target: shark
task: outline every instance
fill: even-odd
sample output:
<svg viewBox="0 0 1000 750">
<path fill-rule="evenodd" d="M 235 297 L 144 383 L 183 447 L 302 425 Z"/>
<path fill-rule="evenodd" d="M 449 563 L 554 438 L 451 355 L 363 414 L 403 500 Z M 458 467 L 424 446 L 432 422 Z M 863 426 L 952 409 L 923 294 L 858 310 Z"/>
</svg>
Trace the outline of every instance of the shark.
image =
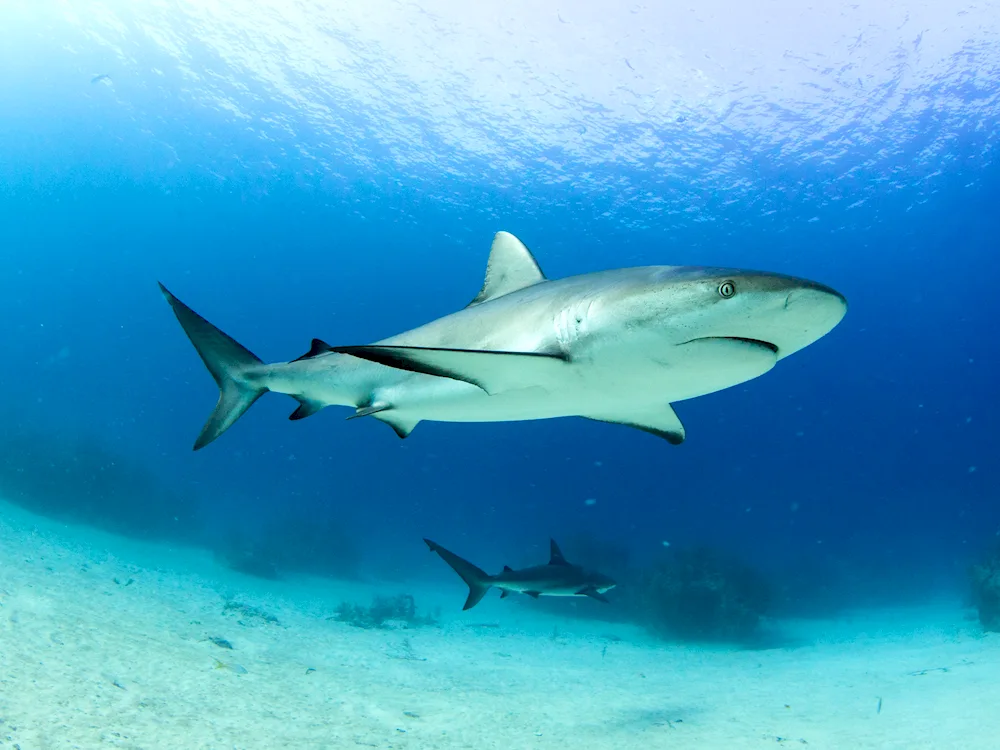
<svg viewBox="0 0 1000 750">
<path fill-rule="evenodd" d="M 468 610 L 480 602 L 490 588 L 498 588 L 503 599 L 511 593 L 523 593 L 536 599 L 540 596 L 584 596 L 608 603 L 604 593 L 616 586 L 616 582 L 606 575 L 569 563 L 554 540 L 550 540 L 550 561 L 546 564 L 515 570 L 505 565 L 501 573 L 491 575 L 434 542 L 425 538 L 425 542 L 431 551 L 437 553 L 468 585 L 470 591 L 462 610 Z"/>
<path fill-rule="evenodd" d="M 531 251 L 514 235 L 500 230 L 493 239 L 483 286 L 465 307 L 423 325 L 373 343 L 334 346 L 314 338 L 308 351 L 292 361 L 267 363 L 180 301 L 161 283 L 159 288 L 219 388 L 219 400 L 193 445 L 196 451 L 215 441 L 266 392 L 286 394 L 299 402 L 289 419 L 304 419 L 331 405 L 353 408 L 347 419 L 370 417 L 389 425 L 401 439 L 408 437 L 420 421 L 495 422 L 577 417 L 634 428 L 680 445 L 687 432 L 671 404 L 720 391 L 764 375 L 780 361 L 827 335 L 843 319 L 848 305 L 843 295 L 820 283 L 777 273 L 712 267 L 654 266 L 613 269 L 548 280 Z"/>
</svg>

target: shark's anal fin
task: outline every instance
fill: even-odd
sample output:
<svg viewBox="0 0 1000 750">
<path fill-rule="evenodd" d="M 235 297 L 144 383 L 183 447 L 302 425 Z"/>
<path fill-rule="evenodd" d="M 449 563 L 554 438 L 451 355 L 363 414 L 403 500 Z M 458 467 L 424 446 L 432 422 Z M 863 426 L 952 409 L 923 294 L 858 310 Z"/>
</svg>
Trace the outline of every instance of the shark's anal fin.
<svg viewBox="0 0 1000 750">
<path fill-rule="evenodd" d="M 569 565 L 554 539 L 550 539 L 550 558 L 549 565 Z"/>
<path fill-rule="evenodd" d="M 556 384 L 565 377 L 568 360 L 567 355 L 532 352 L 514 352 L 378 345 L 334 347 L 333 351 L 350 355 L 399 369 L 462 381 L 475 385 L 491 395 L 503 391 L 549 383 Z"/>
<path fill-rule="evenodd" d="M 470 307 L 541 282 L 546 280 L 537 262 L 528 248 L 512 234 L 501 230 L 495 235 L 492 245 L 483 286 L 475 298 L 469 303 Z"/>
<path fill-rule="evenodd" d="M 610 600 L 601 593 L 595 587 L 586 587 L 576 592 L 577 595 L 584 596 L 606 603 L 610 603 Z"/>
<path fill-rule="evenodd" d="M 619 415 L 596 415 L 592 414 L 582 415 L 590 419 L 632 427 L 662 438 L 673 445 L 678 445 L 684 442 L 686 435 L 684 427 L 671 406 L 667 403 L 639 413 L 623 413 Z"/>
<path fill-rule="evenodd" d="M 292 361 L 295 362 L 315 357 L 323 354 L 330 353 L 333 349 L 328 343 L 316 338 L 312 338 L 310 349 L 306 353 Z"/>
<path fill-rule="evenodd" d="M 289 415 L 289 420 L 296 421 L 314 415 L 326 406 L 323 403 L 302 398 L 296 397 L 300 405 L 293 413 Z"/>
</svg>

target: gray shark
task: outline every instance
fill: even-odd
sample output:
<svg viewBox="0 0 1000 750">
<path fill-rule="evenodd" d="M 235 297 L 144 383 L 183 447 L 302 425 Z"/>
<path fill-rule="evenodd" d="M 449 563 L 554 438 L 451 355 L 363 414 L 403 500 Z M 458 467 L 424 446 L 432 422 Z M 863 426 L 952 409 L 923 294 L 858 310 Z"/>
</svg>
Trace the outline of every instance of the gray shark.
<svg viewBox="0 0 1000 750">
<path fill-rule="evenodd" d="M 404 439 L 420 421 L 473 422 L 517 421 L 576 416 L 634 427 L 679 445 L 686 431 L 670 404 L 735 386 L 768 372 L 777 362 L 821 338 L 837 325 L 847 311 L 844 297 L 825 285 L 780 274 L 720 268 L 661 266 L 616 269 L 552 280 L 546 279 L 528 248 L 508 232 L 498 232 L 494 238 L 482 289 L 466 307 L 422 326 L 372 344 L 335 347 L 315 338 L 308 352 L 293 361 L 267 364 L 192 310 L 161 285 L 161 290 L 220 389 L 218 402 L 194 445 L 195 451 L 217 439 L 266 391 L 288 394 L 300 403 L 289 419 L 303 419 L 332 404 L 356 409 L 349 418 L 371 416 L 391 426 Z"/>
<path fill-rule="evenodd" d="M 609 602 L 603 594 L 617 584 L 608 576 L 568 563 L 554 540 L 550 540 L 550 560 L 548 564 L 514 570 L 506 565 L 500 574 L 491 575 L 425 537 L 425 542 L 431 550 L 439 555 L 469 585 L 469 595 L 462 610 L 467 610 L 478 604 L 491 587 L 499 588 L 503 599 L 511 593 L 521 593 L 537 598 L 541 596 L 585 596 L 604 602 Z"/>
</svg>

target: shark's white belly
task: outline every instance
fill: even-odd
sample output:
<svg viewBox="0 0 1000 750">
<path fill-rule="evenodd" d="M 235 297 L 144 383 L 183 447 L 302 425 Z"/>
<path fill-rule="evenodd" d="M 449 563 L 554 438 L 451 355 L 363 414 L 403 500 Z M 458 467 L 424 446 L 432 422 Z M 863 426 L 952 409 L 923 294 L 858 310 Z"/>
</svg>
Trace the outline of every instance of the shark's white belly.
<svg viewBox="0 0 1000 750">
<path fill-rule="evenodd" d="M 732 342 L 695 343 L 686 355 L 666 360 L 645 354 L 627 357 L 620 352 L 612 352 L 578 364 L 568 364 L 562 377 L 491 394 L 467 382 L 411 373 L 399 383 L 380 391 L 378 398 L 392 404 L 397 412 L 415 420 L 463 422 L 518 421 L 574 416 L 597 416 L 640 413 L 661 408 L 668 404 L 712 393 L 762 375 L 773 367 L 776 359 L 773 352 L 758 347 Z"/>
</svg>

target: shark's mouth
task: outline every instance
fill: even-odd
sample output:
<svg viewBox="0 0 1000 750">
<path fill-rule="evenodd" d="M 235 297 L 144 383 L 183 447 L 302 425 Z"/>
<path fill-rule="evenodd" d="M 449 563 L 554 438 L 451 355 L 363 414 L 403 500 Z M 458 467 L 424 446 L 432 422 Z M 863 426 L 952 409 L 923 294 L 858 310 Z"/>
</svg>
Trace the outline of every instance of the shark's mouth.
<svg viewBox="0 0 1000 750">
<path fill-rule="evenodd" d="M 774 354 L 778 354 L 778 347 L 773 343 L 761 340 L 743 337 L 718 337 L 720 338 L 747 343 L 763 347 L 771 350 Z"/>
<path fill-rule="evenodd" d="M 735 341 L 760 347 L 768 350 L 777 355 L 779 351 L 778 346 L 770 342 L 762 340 L 745 337 L 731 336 L 712 336 L 693 339 L 684 343 L 692 343 L 698 341 Z"/>
</svg>

